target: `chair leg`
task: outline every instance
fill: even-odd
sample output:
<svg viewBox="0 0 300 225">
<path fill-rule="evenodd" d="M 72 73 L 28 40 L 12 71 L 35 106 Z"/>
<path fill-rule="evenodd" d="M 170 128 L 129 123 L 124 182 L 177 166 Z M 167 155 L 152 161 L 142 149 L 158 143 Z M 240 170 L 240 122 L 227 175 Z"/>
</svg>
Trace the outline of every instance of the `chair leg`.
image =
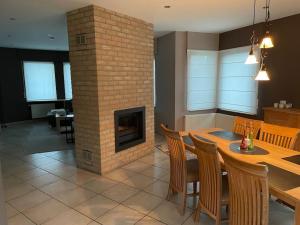
<svg viewBox="0 0 300 225">
<path fill-rule="evenodd" d="M 199 201 L 198 204 L 194 213 L 194 222 L 199 222 L 200 218 L 201 208 Z"/>
<path fill-rule="evenodd" d="M 171 196 L 173 191 L 171 185 L 172 184 L 169 184 L 168 193 L 166 199 L 168 201 L 170 201 Z"/>
<path fill-rule="evenodd" d="M 229 205 L 226 205 L 226 212 L 228 216 L 229 213 Z"/>
<path fill-rule="evenodd" d="M 196 194 L 197 192 L 197 182 L 193 182 L 193 193 Z"/>
<path fill-rule="evenodd" d="M 181 214 L 184 215 L 185 213 L 186 206 L 187 192 L 186 187 L 182 194 L 182 201 L 181 205 L 182 203 L 181 210 Z"/>
</svg>

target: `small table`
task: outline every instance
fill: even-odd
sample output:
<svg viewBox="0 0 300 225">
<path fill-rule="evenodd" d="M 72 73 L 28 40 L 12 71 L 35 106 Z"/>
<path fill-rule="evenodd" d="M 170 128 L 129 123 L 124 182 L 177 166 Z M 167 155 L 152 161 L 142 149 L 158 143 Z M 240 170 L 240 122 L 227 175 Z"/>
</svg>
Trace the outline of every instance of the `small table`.
<svg viewBox="0 0 300 225">
<path fill-rule="evenodd" d="M 73 132 L 74 134 L 74 128 L 73 124 L 74 120 L 74 114 L 62 115 L 58 115 L 57 113 L 56 118 L 56 127 L 59 132 L 65 133 L 66 137 L 67 144 L 68 143 L 73 143 L 74 141 L 74 137 Z M 61 131 L 61 121 L 64 121 L 65 130 L 63 131 Z"/>
<path fill-rule="evenodd" d="M 74 125 L 73 127 L 74 119 L 74 114 L 70 114 L 65 116 L 65 126 L 66 142 L 69 143 L 74 143 Z M 70 127 L 70 129 L 67 128 Z"/>
</svg>

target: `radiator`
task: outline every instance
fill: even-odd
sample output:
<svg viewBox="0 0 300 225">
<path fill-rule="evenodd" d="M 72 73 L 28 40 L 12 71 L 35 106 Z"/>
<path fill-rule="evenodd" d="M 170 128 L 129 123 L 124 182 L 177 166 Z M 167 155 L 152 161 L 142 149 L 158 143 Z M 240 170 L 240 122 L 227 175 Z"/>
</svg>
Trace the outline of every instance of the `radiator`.
<svg viewBox="0 0 300 225">
<path fill-rule="evenodd" d="M 32 119 L 40 118 L 44 118 L 46 117 L 48 112 L 52 109 L 55 109 L 55 104 L 53 103 L 46 103 L 44 104 L 33 104 L 31 105 L 31 109 Z"/>
</svg>

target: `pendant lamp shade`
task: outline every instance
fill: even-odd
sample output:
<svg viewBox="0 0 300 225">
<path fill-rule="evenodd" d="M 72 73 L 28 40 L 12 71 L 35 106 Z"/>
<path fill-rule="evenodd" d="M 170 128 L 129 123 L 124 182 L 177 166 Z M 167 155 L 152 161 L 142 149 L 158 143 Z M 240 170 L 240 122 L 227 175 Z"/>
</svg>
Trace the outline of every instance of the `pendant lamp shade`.
<svg viewBox="0 0 300 225">
<path fill-rule="evenodd" d="M 255 78 L 256 81 L 269 81 L 270 79 L 265 65 L 264 64 L 262 65 L 260 70 Z"/>
</svg>

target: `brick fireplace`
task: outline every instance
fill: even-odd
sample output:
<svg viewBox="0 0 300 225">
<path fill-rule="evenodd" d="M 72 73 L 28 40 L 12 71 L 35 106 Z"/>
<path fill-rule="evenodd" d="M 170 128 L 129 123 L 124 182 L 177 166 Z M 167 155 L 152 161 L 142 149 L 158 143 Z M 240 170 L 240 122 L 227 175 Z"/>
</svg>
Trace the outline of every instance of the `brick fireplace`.
<svg viewBox="0 0 300 225">
<path fill-rule="evenodd" d="M 79 167 L 98 173 L 104 173 L 135 160 L 152 151 L 154 145 L 153 86 L 153 25 L 137 19 L 93 5 L 72 11 L 67 14 L 73 93 L 73 101 L 75 117 L 75 146 L 77 163 Z M 123 146 L 119 147 L 116 145 L 115 112 L 133 108 L 138 109 L 144 108 L 143 128 L 139 127 L 139 114 L 134 115 L 131 121 L 127 118 L 122 120 L 119 129 L 123 129 Z M 134 144 L 127 144 L 126 139 L 130 140 L 130 136 L 125 137 L 124 129 L 132 135 Z M 134 129 L 144 131 L 144 136 L 134 133 Z M 129 123 L 128 127 L 121 126 Z"/>
</svg>

